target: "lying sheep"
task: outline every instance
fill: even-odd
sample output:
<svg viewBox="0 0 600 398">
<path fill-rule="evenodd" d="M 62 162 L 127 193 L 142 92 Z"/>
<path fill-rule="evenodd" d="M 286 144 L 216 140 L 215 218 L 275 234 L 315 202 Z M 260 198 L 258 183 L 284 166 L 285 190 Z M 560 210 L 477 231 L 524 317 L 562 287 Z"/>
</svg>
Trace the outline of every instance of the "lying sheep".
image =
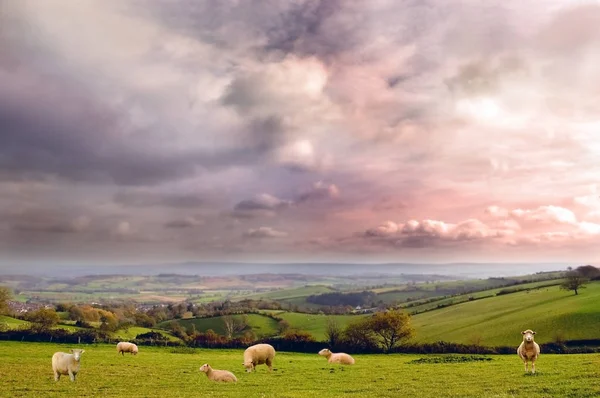
<svg viewBox="0 0 600 398">
<path fill-rule="evenodd" d="M 76 376 L 79 371 L 80 367 L 80 363 L 81 355 L 86 351 L 79 349 L 71 349 L 70 352 L 72 353 L 58 352 L 54 353 L 52 359 L 52 366 L 54 374 L 54 380 L 59 381 L 61 375 L 69 375 L 71 381 L 75 381 Z"/>
<path fill-rule="evenodd" d="M 132 343 L 126 342 L 119 342 L 117 345 L 117 352 L 122 354 L 124 357 L 124 353 L 127 352 L 131 353 L 133 355 L 137 355 L 138 351 L 138 349 L 137 345 Z"/>
<path fill-rule="evenodd" d="M 244 353 L 244 360 L 243 365 L 248 373 L 255 369 L 256 366 L 262 364 L 266 364 L 270 371 L 272 371 L 272 364 L 276 353 L 274 348 L 268 344 L 257 344 L 247 348 Z"/>
<path fill-rule="evenodd" d="M 354 358 L 349 355 L 345 353 L 333 353 L 328 349 L 326 348 L 319 351 L 318 355 L 326 357 L 329 363 L 334 363 L 346 365 L 353 365 L 355 362 Z"/>
<path fill-rule="evenodd" d="M 205 364 L 200 367 L 199 371 L 206 373 L 209 380 L 220 382 L 237 382 L 237 377 L 231 372 L 226 370 L 222 370 L 212 369 L 209 364 Z"/>
<path fill-rule="evenodd" d="M 524 363 L 525 367 L 525 372 L 529 371 L 528 370 L 528 361 L 531 361 L 532 373 L 535 373 L 535 362 L 538 357 L 540 353 L 540 348 L 538 344 L 534 341 L 534 335 L 537 333 L 528 329 L 529 330 L 522 331 L 523 339 L 516 352 Z"/>
</svg>

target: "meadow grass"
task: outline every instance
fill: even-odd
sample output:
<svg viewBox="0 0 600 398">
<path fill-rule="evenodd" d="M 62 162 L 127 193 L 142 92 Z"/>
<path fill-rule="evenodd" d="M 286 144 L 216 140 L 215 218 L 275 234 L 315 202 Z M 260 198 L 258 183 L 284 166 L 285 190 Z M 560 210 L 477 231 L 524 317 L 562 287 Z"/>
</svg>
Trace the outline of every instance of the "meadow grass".
<svg viewBox="0 0 600 398">
<path fill-rule="evenodd" d="M 198 332 L 205 332 L 210 329 L 211 329 L 218 334 L 225 335 L 225 330 L 223 318 L 224 317 L 218 316 L 217 317 L 195 318 L 176 321 L 186 329 L 193 324 Z M 277 321 L 264 315 L 256 314 L 249 314 L 245 315 L 249 325 L 257 337 L 276 335 L 277 333 Z M 171 321 L 167 321 L 157 325 L 160 327 L 168 327 Z M 233 315 L 234 318 L 241 318 L 242 315 Z"/>
<path fill-rule="evenodd" d="M 138 356 L 117 355 L 114 345 L 82 345 L 73 348 L 84 348 L 80 372 L 75 383 L 63 376 L 59 382 L 53 382 L 51 356 L 56 351 L 66 351 L 73 346 L 37 343 L 0 342 L 0 360 L 2 364 L 2 376 L 0 380 L 0 397 L 171 397 L 205 396 L 210 397 L 266 397 L 288 398 L 353 396 L 358 397 L 549 397 L 595 397 L 600 395 L 600 356 L 596 354 L 572 355 L 542 355 L 537 364 L 538 373 L 532 376 L 524 373 L 522 364 L 516 355 L 490 356 L 491 360 L 469 360 L 470 356 L 453 360 L 434 360 L 446 356 L 400 355 L 356 355 L 356 365 L 348 367 L 329 364 L 319 355 L 280 352 L 276 355 L 273 374 L 268 372 L 265 366 L 259 366 L 256 373 L 246 374 L 241 366 L 243 350 L 186 350 L 184 354 L 165 347 L 141 347 Z M 233 370 L 239 381 L 235 384 L 224 384 L 212 382 L 197 369 L 206 362 L 217 369 Z"/>
<path fill-rule="evenodd" d="M 591 283 L 577 295 L 560 289 L 556 286 L 493 297 L 459 304 L 412 316 L 412 323 L 416 330 L 415 342 L 434 342 L 440 340 L 459 343 L 472 343 L 475 338 L 483 345 L 510 345 L 520 341 L 520 331 L 531 328 L 537 332 L 536 339 L 539 343 L 550 342 L 559 338 L 571 340 L 582 339 L 600 339 L 600 282 Z"/>
</svg>

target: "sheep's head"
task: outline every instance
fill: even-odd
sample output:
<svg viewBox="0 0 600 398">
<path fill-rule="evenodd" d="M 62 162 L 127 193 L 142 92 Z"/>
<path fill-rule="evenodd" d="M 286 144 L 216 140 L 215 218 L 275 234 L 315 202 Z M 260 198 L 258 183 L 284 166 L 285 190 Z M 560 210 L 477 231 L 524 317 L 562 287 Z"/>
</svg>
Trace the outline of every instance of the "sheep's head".
<svg viewBox="0 0 600 398">
<path fill-rule="evenodd" d="M 81 356 L 85 351 L 86 350 L 78 349 L 71 349 L 70 351 L 73 355 L 75 360 L 78 361 L 80 360 Z"/>
<path fill-rule="evenodd" d="M 331 351 L 329 349 L 325 348 L 321 350 L 318 353 L 318 355 L 324 356 L 326 357 L 331 355 Z"/>
<path fill-rule="evenodd" d="M 200 373 L 201 372 L 207 373 L 210 368 L 210 365 L 206 363 L 207 364 L 202 365 L 199 369 Z"/>
<path fill-rule="evenodd" d="M 246 361 L 242 363 L 248 373 L 252 371 L 253 369 L 253 362 L 251 361 Z"/>
<path fill-rule="evenodd" d="M 522 331 L 523 339 L 523 341 L 528 342 L 530 342 L 534 341 L 534 335 L 537 333 L 533 331 L 528 329 L 529 330 Z"/>
</svg>

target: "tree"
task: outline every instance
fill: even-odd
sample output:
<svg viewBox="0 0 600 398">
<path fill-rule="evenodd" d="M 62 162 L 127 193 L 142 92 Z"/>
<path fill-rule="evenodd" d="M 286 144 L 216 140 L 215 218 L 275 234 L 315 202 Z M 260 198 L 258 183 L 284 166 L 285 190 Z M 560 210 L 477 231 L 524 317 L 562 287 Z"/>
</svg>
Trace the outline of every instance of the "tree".
<svg viewBox="0 0 600 398">
<path fill-rule="evenodd" d="M 334 347 L 340 342 L 342 335 L 342 330 L 338 323 L 336 319 L 332 317 L 328 317 L 326 327 L 325 333 L 327 340 L 329 343 L 330 347 Z"/>
<path fill-rule="evenodd" d="M 12 292 L 9 288 L 5 287 L 0 287 L 0 314 L 5 314 L 9 312 L 9 308 L 8 303 L 11 300 L 12 296 Z"/>
<path fill-rule="evenodd" d="M 285 319 L 281 319 L 278 323 L 277 328 L 280 335 L 287 331 L 290 327 L 290 323 L 286 320 Z"/>
<path fill-rule="evenodd" d="M 43 330 L 47 330 L 51 328 L 57 324 L 60 319 L 58 315 L 54 309 L 50 308 L 41 308 L 41 309 L 27 313 L 26 320 L 34 324 L 33 327 L 34 329 Z"/>
<path fill-rule="evenodd" d="M 576 270 L 583 276 L 591 280 L 595 280 L 600 279 L 600 269 L 597 268 L 591 265 L 586 265 L 582 266 L 578 266 Z"/>
<path fill-rule="evenodd" d="M 588 282 L 588 279 L 581 274 L 580 272 L 576 271 L 568 271 L 565 275 L 565 279 L 560 286 L 561 289 L 569 291 L 574 291 L 576 296 L 578 294 L 578 290 L 584 288 L 584 284 Z"/>
<path fill-rule="evenodd" d="M 410 325 L 410 317 L 407 313 L 395 310 L 392 311 L 376 313 L 365 321 L 374 335 L 378 344 L 382 347 L 384 351 L 389 353 L 398 345 L 405 340 L 409 339 L 413 335 L 414 331 Z"/>
<path fill-rule="evenodd" d="M 368 319 L 364 318 L 350 323 L 345 328 L 342 335 L 342 340 L 344 344 L 360 350 L 370 350 L 376 348 L 377 344 L 373 332 L 368 324 Z"/>
<path fill-rule="evenodd" d="M 240 317 L 236 317 L 231 315 L 227 315 L 222 317 L 224 324 L 225 333 L 227 338 L 230 339 L 247 328 L 248 324 L 247 316 L 245 315 Z"/>
</svg>

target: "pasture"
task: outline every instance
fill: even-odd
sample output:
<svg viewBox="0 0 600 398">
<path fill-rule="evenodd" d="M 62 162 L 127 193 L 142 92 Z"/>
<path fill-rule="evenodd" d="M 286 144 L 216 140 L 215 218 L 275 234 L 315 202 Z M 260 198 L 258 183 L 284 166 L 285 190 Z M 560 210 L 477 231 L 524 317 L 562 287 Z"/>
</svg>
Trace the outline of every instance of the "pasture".
<svg viewBox="0 0 600 398">
<path fill-rule="evenodd" d="M 487 346 L 514 344 L 519 337 L 515 332 L 531 328 L 537 332 L 536 340 L 539 344 L 556 340 L 599 339 L 600 315 L 600 282 L 594 282 L 587 285 L 578 295 L 562 290 L 557 286 L 546 287 L 529 291 L 525 291 L 467 302 L 419 314 L 412 317 L 412 323 L 416 330 L 416 342 L 433 342 L 441 340 L 450 342 L 470 344 L 476 341 Z"/>
<path fill-rule="evenodd" d="M 81 369 L 76 381 L 72 383 L 64 376 L 58 383 L 52 379 L 51 356 L 56 351 L 67 351 L 71 346 L 37 343 L 1 342 L 0 347 L 0 359 L 3 371 L 0 380 L 0 397 L 93 397 L 100 396 L 123 397 L 173 397 L 196 396 L 225 397 L 337 397 L 341 396 L 374 397 L 591 397 L 600 395 L 600 356 L 596 354 L 572 355 L 542 355 L 537 364 L 538 374 L 526 376 L 517 355 L 489 356 L 490 360 L 477 360 L 485 357 L 402 355 L 356 355 L 357 364 L 350 367 L 329 364 L 317 354 L 277 353 L 272 375 L 264 366 L 259 366 L 256 373 L 248 374 L 242 370 L 242 350 L 210 350 L 174 349 L 163 347 L 141 347 L 139 356 L 117 355 L 115 345 L 77 346 L 86 350 L 82 357 Z M 238 384 L 222 384 L 211 382 L 198 369 L 206 361 L 215 368 L 232 370 L 239 379 Z"/>
</svg>

